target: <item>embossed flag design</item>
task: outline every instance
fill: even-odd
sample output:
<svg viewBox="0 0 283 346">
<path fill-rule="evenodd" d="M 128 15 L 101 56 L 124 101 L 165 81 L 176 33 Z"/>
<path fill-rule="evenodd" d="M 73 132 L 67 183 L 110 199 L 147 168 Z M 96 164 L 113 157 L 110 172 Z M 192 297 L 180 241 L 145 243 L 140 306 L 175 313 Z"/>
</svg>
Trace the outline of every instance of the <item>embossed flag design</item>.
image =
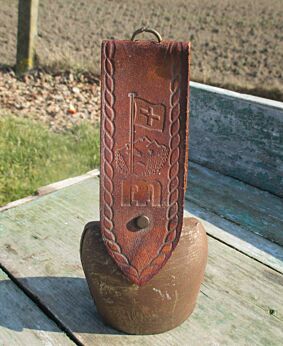
<svg viewBox="0 0 283 346">
<path fill-rule="evenodd" d="M 187 141 L 188 125 L 189 44 L 185 42 L 177 42 L 127 41 L 112 40 L 102 42 L 102 100 L 101 123 L 101 139 L 100 214 L 102 239 L 110 255 L 127 278 L 138 285 L 146 284 L 165 264 L 171 255 L 179 240 L 183 222 L 184 191 L 187 172 L 188 145 Z M 140 228 L 137 221 L 141 217 L 146 225 Z"/>
<path fill-rule="evenodd" d="M 135 113 L 134 119 L 134 123 L 136 126 L 140 126 L 148 130 L 152 130 L 162 132 L 164 127 L 165 111 L 165 106 L 161 104 L 153 104 L 139 97 L 134 97 L 134 101 L 135 105 L 134 109 Z"/>
</svg>

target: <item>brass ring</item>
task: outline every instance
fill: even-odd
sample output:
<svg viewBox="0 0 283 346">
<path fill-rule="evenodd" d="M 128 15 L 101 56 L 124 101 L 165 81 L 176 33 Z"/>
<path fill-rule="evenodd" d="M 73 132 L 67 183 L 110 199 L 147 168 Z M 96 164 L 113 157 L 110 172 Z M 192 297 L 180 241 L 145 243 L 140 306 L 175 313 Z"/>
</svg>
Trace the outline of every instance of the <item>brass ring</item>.
<svg viewBox="0 0 283 346">
<path fill-rule="evenodd" d="M 148 32 L 153 34 L 157 39 L 159 43 L 162 41 L 162 38 L 160 34 L 154 29 L 146 27 L 142 27 L 138 29 L 132 34 L 131 40 L 134 41 L 135 37 L 139 34 L 143 33 L 144 32 Z"/>
</svg>

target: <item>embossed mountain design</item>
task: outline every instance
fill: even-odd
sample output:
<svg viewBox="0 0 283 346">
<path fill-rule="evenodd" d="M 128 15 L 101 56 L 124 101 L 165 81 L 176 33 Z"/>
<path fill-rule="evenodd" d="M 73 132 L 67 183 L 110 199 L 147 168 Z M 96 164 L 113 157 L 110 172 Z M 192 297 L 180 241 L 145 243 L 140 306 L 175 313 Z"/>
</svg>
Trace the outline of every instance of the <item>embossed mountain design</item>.
<svg viewBox="0 0 283 346">
<path fill-rule="evenodd" d="M 133 173 L 140 176 L 147 176 L 151 175 L 158 174 L 161 169 L 164 165 L 168 157 L 169 149 L 164 145 L 159 144 L 156 140 L 151 140 L 146 136 L 141 137 L 133 143 Z M 116 151 L 115 159 L 117 170 L 118 168 L 119 172 L 125 175 L 129 174 L 130 160 L 130 145 L 131 144 L 127 143 L 120 149 Z"/>
</svg>

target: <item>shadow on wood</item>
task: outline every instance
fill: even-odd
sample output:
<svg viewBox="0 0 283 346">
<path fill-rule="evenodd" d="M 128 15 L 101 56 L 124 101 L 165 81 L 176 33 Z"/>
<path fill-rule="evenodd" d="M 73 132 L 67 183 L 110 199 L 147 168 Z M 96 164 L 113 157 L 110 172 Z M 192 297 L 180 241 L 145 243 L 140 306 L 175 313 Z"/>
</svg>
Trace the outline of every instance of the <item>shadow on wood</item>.
<svg viewBox="0 0 283 346">
<path fill-rule="evenodd" d="M 122 334 L 111 328 L 104 325 L 97 312 L 89 293 L 85 279 L 76 277 L 27 277 L 25 278 L 17 279 L 17 283 L 33 300 L 51 319 L 60 324 L 63 323 L 57 315 L 56 310 L 60 309 L 60 304 L 56 304 L 58 297 L 65 296 L 74 303 L 70 305 L 73 309 L 64 313 L 72 315 L 68 328 L 75 332 L 84 333 L 109 334 Z M 0 282 L 0 300 L 1 304 L 0 325 L 6 328 L 20 332 L 25 329 L 56 331 L 52 324 L 46 324 L 42 325 L 36 318 L 25 318 L 27 313 L 26 308 L 21 308 L 17 307 L 17 314 L 13 313 L 15 304 L 18 303 L 5 298 L 7 292 L 11 289 L 14 284 L 11 280 L 4 280 Z M 28 288 L 31 286 L 37 287 L 37 290 L 47 298 L 49 297 L 50 301 L 54 303 L 54 308 L 50 309 L 45 307 L 42 303 L 39 295 L 30 292 Z M 85 318 L 85 311 L 88 310 L 92 318 Z M 7 316 L 14 316 L 8 319 Z"/>
</svg>

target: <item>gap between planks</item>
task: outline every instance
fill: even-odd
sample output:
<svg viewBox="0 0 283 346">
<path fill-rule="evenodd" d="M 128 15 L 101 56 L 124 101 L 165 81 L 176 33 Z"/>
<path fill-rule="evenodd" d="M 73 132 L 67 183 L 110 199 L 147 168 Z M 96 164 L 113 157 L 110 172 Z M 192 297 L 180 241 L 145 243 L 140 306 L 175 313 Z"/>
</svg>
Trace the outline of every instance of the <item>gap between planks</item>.
<svg viewBox="0 0 283 346">
<path fill-rule="evenodd" d="M 240 247 L 236 247 L 236 245 L 233 245 L 233 243 L 223 239 L 219 236 L 213 234 L 208 231 L 206 227 L 205 228 L 206 232 L 208 237 L 212 238 L 229 247 L 252 259 L 261 264 L 275 271 L 280 274 L 283 274 L 283 270 L 281 268 L 268 263 L 264 260 L 262 260 L 255 256 L 254 254 L 246 252 L 246 250 L 242 250 Z M 191 217 L 194 217 L 198 219 L 203 223 L 204 220 L 199 218 L 193 214 L 191 214 Z"/>
<path fill-rule="evenodd" d="M 56 316 L 36 295 L 18 280 L 17 279 L 1 262 L 0 265 L 0 270 L 2 270 L 15 285 L 42 311 L 49 319 L 53 321 L 62 332 L 72 341 L 77 345 L 79 346 L 83 346 L 84 344 L 78 340 L 73 332 L 60 321 Z"/>
<path fill-rule="evenodd" d="M 111 331 L 104 327 L 100 327 L 101 321 L 94 315 L 91 320 L 99 331 L 87 333 L 87 329 L 79 330 L 72 328 L 73 322 L 78 323 L 78 315 L 87 320 L 95 311 L 90 308 L 92 302 L 89 296 L 81 298 L 78 292 L 86 294 L 86 287 L 80 291 L 75 290 L 72 296 L 76 298 L 77 308 L 74 312 L 74 317 L 70 318 L 66 312 L 74 307 L 68 296 L 61 291 L 58 297 L 44 293 L 52 287 L 52 280 L 38 287 L 33 278 L 45 276 L 60 275 L 64 277 L 72 272 L 72 279 L 82 277 L 77 246 L 83 224 L 91 218 L 97 218 L 99 214 L 98 206 L 99 190 L 98 178 L 89 180 L 60 192 L 46 196 L 28 206 L 23 206 L 17 215 L 16 211 L 7 212 L 10 216 L 10 221 L 11 238 L 8 242 L 17 249 L 18 254 L 3 254 L 3 260 L 5 264 L 17 279 L 22 280 L 24 285 L 54 312 L 57 317 L 73 331 L 82 342 L 91 344 L 95 341 L 99 344 L 109 344 L 122 345 L 116 335 L 108 335 Z M 200 336 L 206 336 L 210 341 L 212 336 L 204 335 L 206 327 L 202 320 L 210 308 L 211 318 L 204 321 L 210 324 L 218 316 L 218 332 L 222 334 L 223 319 L 228 308 L 230 320 L 225 323 L 224 329 L 230 331 L 230 335 L 222 337 L 231 340 L 234 336 L 233 329 L 237 320 L 241 331 L 242 341 L 252 338 L 256 328 L 251 325 L 252 330 L 249 335 L 243 334 L 246 329 L 241 327 L 241 322 L 237 316 L 247 304 L 250 308 L 243 315 L 246 327 L 250 327 L 250 318 L 253 317 L 252 321 L 257 322 L 260 331 L 264 325 L 278 331 L 279 329 L 277 321 L 271 321 L 268 312 L 268 307 L 276 308 L 271 292 L 278 292 L 279 283 L 270 281 L 279 277 L 276 273 L 249 258 L 241 258 L 242 254 L 210 237 L 210 245 L 211 260 L 206 278 L 206 284 L 202 286 L 199 308 L 188 322 L 170 334 L 154 338 L 149 337 L 143 340 L 144 344 L 149 345 L 156 340 L 155 344 L 161 345 L 165 343 L 174 345 L 169 342 L 174 335 L 175 345 L 182 340 L 186 332 L 188 337 L 188 326 L 190 326 L 190 334 L 194 334 L 194 330 L 198 331 Z M 26 220 L 25 226 L 32 241 L 32 247 L 23 246 L 28 234 L 21 234 L 23 218 Z M 36 251 L 39 256 L 43 256 L 42 260 L 47 259 L 53 266 L 45 268 L 38 260 L 38 256 L 32 251 Z M 62 270 L 61 266 L 64 258 L 62 252 L 67 253 L 68 251 L 72 254 Z M 123 344 L 138 340 L 137 337 L 122 336 Z M 53 211 L 45 209 L 46 201 L 53 200 Z M 56 231 L 65 220 L 69 220 L 71 215 L 71 222 L 66 224 L 60 233 Z M 281 305 L 277 301 L 280 321 L 282 320 Z M 59 204 L 62 208 L 60 218 L 56 219 Z M 34 222 L 34 217 L 37 217 L 37 223 L 34 230 L 30 229 Z M 19 240 L 16 232 L 20 232 L 23 242 L 21 246 Z M 53 214 L 53 225 L 48 227 L 48 221 Z M 209 301 L 213 302 L 216 298 L 216 303 L 209 303 L 201 297 L 210 297 Z M 51 231 L 50 238 L 45 240 L 46 231 Z M 58 252 L 54 244 L 62 246 L 62 251 Z M 80 196 L 85 196 L 79 202 L 77 198 L 78 192 Z M 16 260 L 21 258 L 26 258 L 26 263 Z M 47 249 L 48 257 L 45 257 L 43 249 Z M 259 288 L 258 293 L 254 292 L 253 288 Z M 102 328 L 106 333 L 99 333 Z M 17 227 L 12 226 L 16 220 Z M 47 227 L 43 232 L 42 225 Z M 28 214 L 29 209 L 34 214 Z M 59 242 L 54 240 L 59 236 Z M 33 234 L 38 236 L 33 239 Z M 65 297 L 66 301 L 60 302 Z M 41 239 L 45 241 L 43 246 Z M 209 285 L 210 291 L 206 290 Z M 75 258 L 73 250 L 76 251 Z M 222 304 L 225 297 L 225 304 Z M 221 277 L 224 281 L 222 285 Z M 85 313 L 89 310 L 89 315 Z M 238 275 L 237 279 L 234 272 Z"/>
<path fill-rule="evenodd" d="M 230 235 L 227 231 L 223 230 L 219 232 L 220 228 L 216 225 L 217 231 L 213 230 L 206 226 L 205 228 L 208 236 L 221 242 L 227 246 L 230 247 L 252 259 L 274 270 L 279 273 L 283 273 L 282 264 L 275 265 L 267 258 L 262 258 L 262 256 L 267 257 L 264 247 L 275 248 L 275 251 L 279 251 L 282 247 L 261 236 L 254 234 L 252 235 L 256 240 L 261 242 L 263 250 L 251 249 L 251 246 L 247 247 L 244 240 L 240 239 L 241 246 L 236 246 L 235 237 L 234 235 Z M 92 178 L 99 177 L 100 172 L 97 168 L 82 175 L 65 179 L 39 188 L 37 192 L 36 196 L 29 196 L 19 200 L 14 201 L 0 208 L 0 212 L 16 207 L 25 203 L 30 202 L 43 196 L 81 182 L 87 179 Z M 206 221 L 202 214 L 205 214 L 205 218 L 209 214 L 211 214 L 235 227 L 242 228 L 241 226 L 229 219 L 217 214 L 217 212 L 211 210 L 207 210 L 203 207 L 194 202 L 192 203 L 200 209 L 200 213 L 190 213 L 185 210 L 185 213 L 197 218 L 202 222 L 210 225 L 210 218 Z M 190 162 L 200 167 L 204 167 L 192 161 Z M 247 184 L 251 187 L 261 191 L 264 191 L 260 189 Z M 249 230 L 243 229 L 241 230 L 245 232 L 251 233 Z M 190 202 L 189 198 L 185 197 L 185 200 Z M 215 170 L 208 169 L 213 172 Z M 201 217 L 197 215 L 201 213 Z M 229 176 L 224 176 L 230 178 Z M 239 179 L 231 178 L 237 180 Z"/>
<path fill-rule="evenodd" d="M 243 181 L 237 177 L 232 176 L 224 173 L 217 169 L 218 168 L 213 167 L 213 169 L 209 167 L 207 167 L 194 160 L 189 159 L 189 164 L 188 162 L 189 166 L 191 162 L 193 164 L 207 169 L 213 172 L 215 172 L 225 177 L 233 179 L 238 182 L 246 185 L 259 191 L 269 193 L 269 194 L 279 198 L 283 198 L 280 195 L 269 191 L 269 190 L 257 186 L 252 184 L 249 182 Z M 190 170 L 190 165 L 189 168 Z"/>
</svg>

